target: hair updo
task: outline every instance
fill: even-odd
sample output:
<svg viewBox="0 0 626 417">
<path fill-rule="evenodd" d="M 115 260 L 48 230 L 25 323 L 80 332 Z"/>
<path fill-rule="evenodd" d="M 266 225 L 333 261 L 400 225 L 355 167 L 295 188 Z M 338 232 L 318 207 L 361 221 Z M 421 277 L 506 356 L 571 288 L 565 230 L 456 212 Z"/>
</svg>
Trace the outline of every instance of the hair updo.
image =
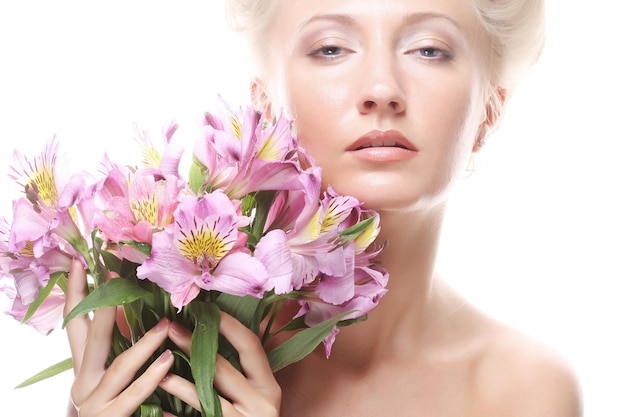
<svg viewBox="0 0 626 417">
<path fill-rule="evenodd" d="M 491 42 L 490 80 L 492 85 L 508 90 L 512 89 L 521 74 L 534 64 L 540 55 L 544 45 L 545 29 L 544 0 L 466 0 L 474 2 L 480 21 Z M 266 49 L 270 30 L 279 7 L 284 0 L 225 0 L 226 16 L 231 28 L 244 36 L 252 52 L 252 59 L 259 76 L 263 78 L 268 70 L 264 57 L 268 55 Z"/>
</svg>

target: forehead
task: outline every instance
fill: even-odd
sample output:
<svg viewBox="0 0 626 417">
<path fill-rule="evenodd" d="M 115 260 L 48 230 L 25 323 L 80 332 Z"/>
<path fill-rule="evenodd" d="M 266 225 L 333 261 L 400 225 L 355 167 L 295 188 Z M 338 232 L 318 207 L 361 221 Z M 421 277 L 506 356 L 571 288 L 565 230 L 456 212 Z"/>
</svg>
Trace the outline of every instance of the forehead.
<svg viewBox="0 0 626 417">
<path fill-rule="evenodd" d="M 475 7 L 474 0 L 281 0 L 273 27 L 276 31 L 291 35 L 312 20 L 325 16 L 335 15 L 349 17 L 344 21 L 363 25 L 370 29 L 381 28 L 393 29 L 393 26 L 411 20 L 415 16 L 439 15 L 449 19 L 455 24 L 469 33 L 476 31 L 480 25 L 477 12 Z"/>
</svg>

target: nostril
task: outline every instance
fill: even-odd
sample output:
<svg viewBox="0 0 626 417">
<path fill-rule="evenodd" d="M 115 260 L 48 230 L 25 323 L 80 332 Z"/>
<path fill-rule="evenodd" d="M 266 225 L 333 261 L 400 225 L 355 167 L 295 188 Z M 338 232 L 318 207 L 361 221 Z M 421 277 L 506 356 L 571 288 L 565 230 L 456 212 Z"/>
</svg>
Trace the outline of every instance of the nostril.
<svg viewBox="0 0 626 417">
<path fill-rule="evenodd" d="M 368 100 L 364 102 L 364 107 L 367 109 L 372 109 L 376 107 L 376 103 L 375 102 L 371 100 Z"/>
</svg>

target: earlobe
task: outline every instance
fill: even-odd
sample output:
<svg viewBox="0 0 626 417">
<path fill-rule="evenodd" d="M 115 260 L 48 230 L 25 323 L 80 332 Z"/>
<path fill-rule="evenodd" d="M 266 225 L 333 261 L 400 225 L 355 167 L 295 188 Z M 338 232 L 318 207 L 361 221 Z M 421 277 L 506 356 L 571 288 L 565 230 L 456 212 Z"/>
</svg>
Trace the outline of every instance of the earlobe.
<svg viewBox="0 0 626 417">
<path fill-rule="evenodd" d="M 485 105 L 485 118 L 481 124 L 477 135 L 473 149 L 473 152 L 478 152 L 484 146 L 486 138 L 495 128 L 501 119 L 504 107 L 507 97 L 507 91 L 503 88 L 499 87 L 495 87 L 492 91 Z"/>
<path fill-rule="evenodd" d="M 271 119 L 272 115 L 272 107 L 271 102 L 267 94 L 262 82 L 256 77 L 250 84 L 250 92 L 252 105 L 258 110 L 263 112 L 263 116 Z"/>
</svg>

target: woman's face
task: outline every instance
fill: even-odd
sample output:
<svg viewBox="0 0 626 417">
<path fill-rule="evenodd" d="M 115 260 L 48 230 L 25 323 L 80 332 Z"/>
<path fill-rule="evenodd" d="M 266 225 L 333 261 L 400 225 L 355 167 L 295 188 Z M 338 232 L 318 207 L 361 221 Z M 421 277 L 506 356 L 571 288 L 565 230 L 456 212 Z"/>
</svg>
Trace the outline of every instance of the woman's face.
<svg viewBox="0 0 626 417">
<path fill-rule="evenodd" d="M 470 0 L 284 0 L 270 35 L 270 67 L 275 77 L 270 97 L 281 98 L 273 102 L 285 104 L 294 118 L 300 142 L 323 169 L 324 182 L 340 193 L 352 195 L 365 202 L 367 207 L 379 210 L 424 209 L 444 202 L 450 185 L 467 167 L 478 132 L 485 117 L 483 95 L 486 70 L 487 43 L 485 35 L 479 24 Z"/>
</svg>

